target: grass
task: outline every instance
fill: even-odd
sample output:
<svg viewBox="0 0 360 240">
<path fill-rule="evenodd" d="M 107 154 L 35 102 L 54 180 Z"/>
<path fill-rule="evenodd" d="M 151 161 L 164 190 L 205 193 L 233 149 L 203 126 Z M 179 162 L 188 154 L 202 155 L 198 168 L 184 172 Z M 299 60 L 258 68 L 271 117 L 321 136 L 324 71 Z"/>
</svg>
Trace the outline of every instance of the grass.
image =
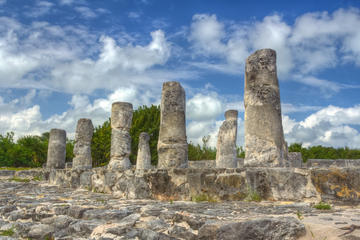
<svg viewBox="0 0 360 240">
<path fill-rule="evenodd" d="M 14 167 L 0 167 L 0 170 L 6 170 L 17 171 L 30 170 L 34 168 L 24 167 L 18 167 L 20 168 Z"/>
<path fill-rule="evenodd" d="M 34 176 L 32 180 L 35 181 L 42 181 L 43 180 L 42 176 L 35 176 L 35 178 Z"/>
<path fill-rule="evenodd" d="M 12 177 L 14 178 L 9 179 L 10 181 L 21 182 L 27 183 L 31 181 L 30 179 L 24 178 Z"/>
<path fill-rule="evenodd" d="M 314 205 L 313 207 L 319 210 L 330 210 L 331 208 L 331 206 L 327 203 L 323 202 L 319 202 L 319 203 Z"/>
<path fill-rule="evenodd" d="M 203 194 L 196 195 L 191 197 L 191 200 L 195 202 L 217 202 L 217 200 L 208 195 L 203 193 Z"/>
<path fill-rule="evenodd" d="M 12 228 L 5 230 L 1 230 L 0 232 L 0 236 L 6 236 L 10 237 L 14 235 L 15 233 L 14 229 Z"/>
<path fill-rule="evenodd" d="M 296 214 L 299 220 L 305 219 L 304 218 L 301 212 L 298 210 Z"/>
<path fill-rule="evenodd" d="M 246 197 L 245 200 L 246 201 L 262 202 L 261 201 L 262 199 L 259 193 L 254 190 L 250 188 L 248 188 L 248 192 Z"/>
</svg>

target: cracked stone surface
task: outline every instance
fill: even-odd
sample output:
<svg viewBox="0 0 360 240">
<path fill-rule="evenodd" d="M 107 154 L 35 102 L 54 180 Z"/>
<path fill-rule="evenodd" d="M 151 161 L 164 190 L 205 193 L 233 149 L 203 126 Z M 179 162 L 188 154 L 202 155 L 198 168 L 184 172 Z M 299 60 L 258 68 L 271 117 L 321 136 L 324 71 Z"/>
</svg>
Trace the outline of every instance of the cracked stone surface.
<svg viewBox="0 0 360 240">
<path fill-rule="evenodd" d="M 175 201 L 135 200 L 124 200 L 116 198 L 109 194 L 91 192 L 84 189 L 75 190 L 51 185 L 43 181 L 18 182 L 2 179 L 0 183 L 0 231 L 14 229 L 14 235 L 9 237 L 0 236 L 1 239 L 98 239 L 243 239 L 360 239 L 360 228 L 342 237 L 338 236 L 347 232 L 339 228 L 360 224 L 360 206 L 333 206 L 331 210 L 324 211 L 315 209 L 308 203 L 284 202 L 250 202 L 242 201 L 206 202 Z"/>
</svg>

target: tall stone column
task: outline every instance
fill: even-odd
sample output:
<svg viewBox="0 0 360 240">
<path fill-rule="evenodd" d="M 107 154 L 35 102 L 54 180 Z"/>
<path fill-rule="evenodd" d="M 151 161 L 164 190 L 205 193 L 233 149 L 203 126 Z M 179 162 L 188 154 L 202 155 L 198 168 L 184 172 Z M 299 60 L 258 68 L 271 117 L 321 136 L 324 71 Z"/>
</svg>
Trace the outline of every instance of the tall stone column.
<svg viewBox="0 0 360 240">
<path fill-rule="evenodd" d="M 75 169 L 87 169 L 92 168 L 91 144 L 94 129 L 93 127 L 92 120 L 83 118 L 78 120 L 77 125 L 75 136 L 75 142 L 74 149 L 73 151 L 75 156 L 73 159 L 73 163 L 72 168 Z"/>
<path fill-rule="evenodd" d="M 141 134 L 140 132 L 139 138 L 138 151 L 136 165 L 136 169 L 151 169 L 151 156 L 149 144 L 150 137 L 148 133 L 144 132 L 142 132 Z"/>
<path fill-rule="evenodd" d="M 218 134 L 217 146 L 216 159 L 216 168 L 237 168 L 236 148 L 237 128 L 238 110 L 229 110 L 225 112 L 225 120 L 220 127 Z"/>
<path fill-rule="evenodd" d="M 51 129 L 50 132 L 48 147 L 47 162 L 46 167 L 52 169 L 61 169 L 65 168 L 66 150 L 66 132 L 65 130 L 57 129 Z"/>
<path fill-rule="evenodd" d="M 160 109 L 161 109 L 160 122 L 160 130 L 158 144 L 157 148 L 158 152 L 158 168 L 162 169 L 177 168 L 186 168 L 188 165 L 188 148 L 187 144 L 185 114 L 186 110 L 185 99 L 185 92 L 182 86 L 177 82 L 165 82 L 163 84 L 161 104 Z"/>
<path fill-rule="evenodd" d="M 131 164 L 129 158 L 131 151 L 131 139 L 129 131 L 131 127 L 133 112 L 133 107 L 131 103 L 123 102 L 116 102 L 112 104 L 111 121 L 111 126 L 112 130 L 111 137 L 111 144 L 110 161 L 108 167 L 111 169 L 127 169 L 131 167 Z"/>
<path fill-rule="evenodd" d="M 244 162 L 245 166 L 256 167 L 277 167 L 286 165 L 287 155 L 287 148 L 283 132 L 281 111 L 279 86 L 278 82 L 276 64 L 276 52 L 271 49 L 263 49 L 257 51 L 247 58 L 245 70 L 245 91 L 244 95 L 245 113 L 245 158 Z"/>
</svg>

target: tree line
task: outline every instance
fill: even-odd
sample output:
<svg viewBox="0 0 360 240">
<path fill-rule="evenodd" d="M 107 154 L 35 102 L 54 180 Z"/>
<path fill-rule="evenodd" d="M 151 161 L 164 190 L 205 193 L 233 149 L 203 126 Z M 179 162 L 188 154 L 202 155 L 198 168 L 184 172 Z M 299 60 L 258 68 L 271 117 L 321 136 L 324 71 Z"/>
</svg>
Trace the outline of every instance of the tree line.
<svg viewBox="0 0 360 240">
<path fill-rule="evenodd" d="M 0 136 L 0 166 L 4 167 L 41 167 L 46 163 L 49 135 L 48 131 L 40 136 L 24 136 L 15 141 L 13 131 Z M 147 132 L 150 136 L 149 142 L 151 154 L 151 163 L 156 166 L 158 157 L 157 152 L 157 144 L 159 135 L 160 119 L 160 106 L 151 106 L 142 106 L 133 112 L 132 126 L 130 130 L 130 134 L 132 139 L 130 160 L 134 165 L 136 161 L 139 136 L 141 132 Z M 304 160 L 311 159 L 360 159 L 360 150 L 356 149 L 327 147 L 319 146 L 303 147 L 301 143 L 294 143 L 289 146 L 289 152 L 301 152 Z M 109 162 L 110 158 L 111 136 L 110 118 L 101 125 L 95 127 L 91 146 L 93 162 L 93 167 L 104 166 Z M 209 146 L 210 135 L 202 137 L 202 144 L 195 144 L 191 142 L 188 145 L 188 152 L 189 160 L 214 160 L 216 157 L 216 148 Z M 72 161 L 73 155 L 74 140 L 67 139 L 66 150 L 66 162 Z M 244 158 L 245 152 L 242 147 L 237 147 L 237 157 Z"/>
</svg>

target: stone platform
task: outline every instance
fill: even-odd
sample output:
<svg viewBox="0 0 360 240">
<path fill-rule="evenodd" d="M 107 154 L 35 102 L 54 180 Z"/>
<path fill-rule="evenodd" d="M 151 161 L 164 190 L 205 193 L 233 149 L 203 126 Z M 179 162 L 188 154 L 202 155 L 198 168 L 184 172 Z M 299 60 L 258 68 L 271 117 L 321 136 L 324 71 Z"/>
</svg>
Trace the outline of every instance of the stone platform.
<svg viewBox="0 0 360 240">
<path fill-rule="evenodd" d="M 92 191 L 112 194 L 116 197 L 124 199 L 145 199 L 168 200 L 190 200 L 199 195 L 204 195 L 217 201 L 232 200 L 243 200 L 256 193 L 262 200 L 277 201 L 295 201 L 320 202 L 318 201 L 356 203 L 360 202 L 360 168 L 332 168 L 328 169 L 322 168 L 253 168 L 221 169 L 183 169 L 161 170 L 157 169 L 147 170 L 136 170 L 116 171 L 103 168 L 96 168 L 89 170 L 51 170 L 49 177 L 49 183 L 65 187 L 88 189 Z"/>
<path fill-rule="evenodd" d="M 345 227 L 356 226 L 360 225 L 360 206 L 345 206 L 333 205 L 331 210 L 318 210 L 312 207 L 310 203 L 280 202 L 265 201 L 259 202 L 235 201 L 211 202 L 140 200 L 121 200 L 110 194 L 98 193 L 80 189 L 72 189 L 51 185 L 44 181 L 17 182 L 10 179 L 1 179 L 0 184 L 0 239 L 4 240 L 21 239 L 57 239 L 65 240 L 76 239 L 80 240 L 131 239 L 161 240 L 180 239 L 271 239 L 275 240 L 292 239 L 348 239 L 359 239 L 360 230 L 356 229 L 352 232 L 345 235 L 348 231 L 339 228 Z M 4 231 L 10 232 L 11 236 L 1 236 Z"/>
</svg>

